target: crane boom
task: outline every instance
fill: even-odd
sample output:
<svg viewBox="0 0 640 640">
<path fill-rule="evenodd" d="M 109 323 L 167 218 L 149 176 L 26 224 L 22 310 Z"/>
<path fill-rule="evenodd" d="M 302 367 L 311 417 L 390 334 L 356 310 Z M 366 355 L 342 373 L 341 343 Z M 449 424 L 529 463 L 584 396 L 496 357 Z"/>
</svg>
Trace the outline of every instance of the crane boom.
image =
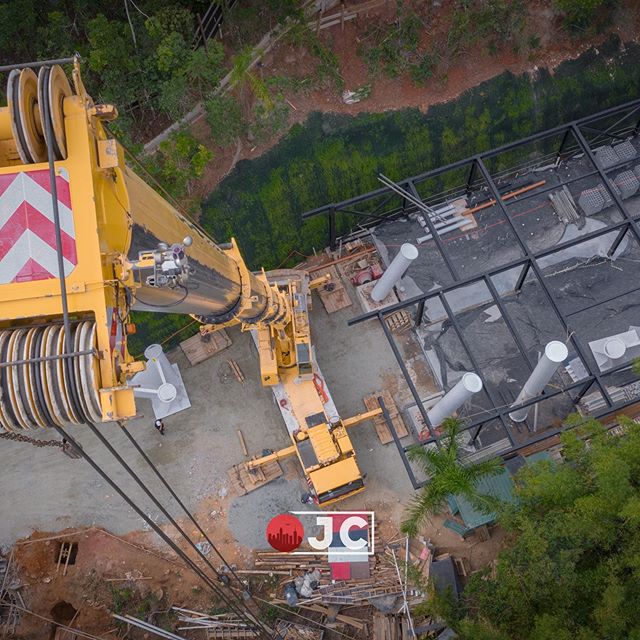
<svg viewBox="0 0 640 640">
<path fill-rule="evenodd" d="M 0 427 L 8 431 L 104 421 L 122 421 L 136 416 L 133 390 L 127 379 L 144 368 L 144 363 L 134 361 L 126 348 L 129 310 L 188 314 L 200 321 L 205 332 L 237 324 L 245 331 L 252 331 L 258 347 L 263 385 L 282 385 L 291 400 L 296 427 L 289 433 L 312 490 L 330 500 L 361 490 L 362 480 L 348 436 L 340 421 L 330 420 L 316 385 L 307 310 L 311 300 L 309 276 L 303 271 L 250 272 L 234 241 L 219 246 L 197 224 L 180 213 L 126 165 L 122 146 L 108 133 L 104 123 L 117 117 L 115 106 L 95 104 L 83 86 L 78 59 L 73 67 L 73 88 L 60 66 L 14 69 L 9 75 L 6 107 L 0 107 L 0 361 Z M 58 259 L 61 254 L 64 275 L 61 283 Z M 52 181 L 48 156 L 54 157 Z"/>
</svg>

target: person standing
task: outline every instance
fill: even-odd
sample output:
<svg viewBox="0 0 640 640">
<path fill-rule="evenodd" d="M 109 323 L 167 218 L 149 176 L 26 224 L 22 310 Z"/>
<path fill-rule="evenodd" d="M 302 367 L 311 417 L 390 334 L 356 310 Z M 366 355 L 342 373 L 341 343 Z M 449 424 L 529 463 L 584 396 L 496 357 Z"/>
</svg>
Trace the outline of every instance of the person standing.
<svg viewBox="0 0 640 640">
<path fill-rule="evenodd" d="M 165 429 L 163 421 L 160 419 L 156 419 L 154 425 L 161 435 L 164 435 Z"/>
</svg>

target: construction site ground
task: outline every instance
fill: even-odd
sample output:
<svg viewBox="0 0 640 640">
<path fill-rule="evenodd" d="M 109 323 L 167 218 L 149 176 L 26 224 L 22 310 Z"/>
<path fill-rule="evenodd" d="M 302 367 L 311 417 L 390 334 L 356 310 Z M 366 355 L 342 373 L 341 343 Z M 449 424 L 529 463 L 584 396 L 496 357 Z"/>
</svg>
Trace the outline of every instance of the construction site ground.
<svg viewBox="0 0 640 640">
<path fill-rule="evenodd" d="M 109 618 L 122 587 L 133 601 L 173 604 L 196 610 L 210 610 L 212 597 L 157 536 L 83 460 L 71 460 L 55 448 L 35 448 L 26 443 L 5 441 L 5 464 L 0 472 L 3 485 L 0 512 L 12 515 L 0 521 L 0 540 L 5 553 L 19 538 L 32 540 L 71 533 L 68 537 L 15 545 L 14 561 L 27 608 L 48 618 L 58 602 L 69 602 L 78 613 L 73 626 L 97 632 L 113 627 Z M 310 508 L 299 503 L 306 485 L 295 457 L 282 462 L 284 476 L 244 496 L 234 496 L 226 473 L 231 466 L 246 460 L 236 430 L 242 430 L 250 456 L 289 445 L 284 423 L 269 389 L 260 386 L 257 358 L 249 335 L 231 330 L 232 346 L 193 368 L 178 348 L 169 357 L 179 365 L 193 407 L 165 420 L 166 430 L 164 437 L 154 429 L 151 407 L 144 401 L 138 406 L 144 415 L 130 424 L 131 431 L 228 560 L 240 568 L 251 567 L 252 550 L 268 548 L 264 531 L 270 518 L 282 512 Z M 347 417 L 364 411 L 363 396 L 383 390 L 390 391 L 400 408 L 409 401 L 409 394 L 381 328 L 375 323 L 349 328 L 346 321 L 360 312 L 353 286 L 347 282 L 345 286 L 354 305 L 328 315 L 315 293 L 311 320 L 318 360 L 341 416 Z M 379 537 L 386 541 L 397 537 L 403 506 L 413 493 L 394 443 L 382 445 L 370 421 L 349 429 L 362 471 L 366 476 L 366 491 L 337 504 L 338 509 L 363 509 L 376 511 Z M 443 518 L 437 517 L 423 530 L 440 552 L 447 551 L 468 558 L 473 570 L 495 557 L 502 536 L 496 531 L 488 542 L 465 541 L 442 526 Z M 90 453 L 174 540 L 179 538 L 156 509 L 88 431 L 77 426 L 72 433 Z M 167 493 L 113 423 L 100 428 L 165 504 L 172 504 Z M 60 543 L 65 540 L 78 542 L 77 560 L 64 577 L 56 568 Z M 434 392 L 434 384 L 426 367 L 415 368 L 415 381 L 422 393 Z M 397 335 L 410 365 L 419 350 L 411 332 Z M 203 539 L 175 505 L 170 511 L 198 543 Z M 235 359 L 246 378 L 243 384 L 228 374 L 226 361 Z M 21 632 L 43 625 L 42 619 L 23 616 Z M 269 590 L 268 578 L 261 576 L 262 588 Z M 34 434 L 49 440 L 53 432 Z M 222 564 L 210 553 L 214 567 Z"/>
</svg>

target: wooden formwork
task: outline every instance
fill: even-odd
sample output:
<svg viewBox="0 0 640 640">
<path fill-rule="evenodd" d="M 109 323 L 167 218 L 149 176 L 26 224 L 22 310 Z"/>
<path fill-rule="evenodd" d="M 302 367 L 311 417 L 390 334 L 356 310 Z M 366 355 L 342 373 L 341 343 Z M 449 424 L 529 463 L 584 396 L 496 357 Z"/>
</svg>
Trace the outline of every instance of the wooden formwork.
<svg viewBox="0 0 640 640">
<path fill-rule="evenodd" d="M 392 423 L 399 438 L 403 438 L 409 434 L 403 419 L 399 412 L 396 404 L 389 392 L 385 391 L 380 393 L 376 393 L 366 396 L 363 401 L 368 412 L 379 408 L 378 397 L 382 396 L 390 418 Z M 373 417 L 374 427 L 381 443 L 387 444 L 393 441 L 393 437 L 385 419 L 383 415 Z"/>
</svg>

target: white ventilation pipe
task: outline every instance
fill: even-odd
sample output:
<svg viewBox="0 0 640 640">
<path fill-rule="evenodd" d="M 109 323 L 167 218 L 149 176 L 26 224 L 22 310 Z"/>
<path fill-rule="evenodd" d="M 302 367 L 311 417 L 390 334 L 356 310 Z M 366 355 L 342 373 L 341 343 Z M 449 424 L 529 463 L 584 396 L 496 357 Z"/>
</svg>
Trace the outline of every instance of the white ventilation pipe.
<svg viewBox="0 0 640 640">
<path fill-rule="evenodd" d="M 512 406 L 514 406 L 526 401 L 540 394 L 544 389 L 558 368 L 568 357 L 568 350 L 566 345 L 562 342 L 553 340 L 547 344 L 543 354 L 536 366 L 521 390 Z M 509 413 L 509 417 L 515 422 L 523 422 L 527 417 L 530 407 L 525 407 Z"/>
<path fill-rule="evenodd" d="M 136 381 L 140 381 L 142 384 L 134 389 L 134 395 L 139 397 L 156 398 L 165 403 L 171 403 L 176 399 L 177 393 L 177 389 L 175 385 L 168 381 L 168 378 L 174 379 L 174 374 L 171 368 L 171 364 L 168 360 L 160 345 L 156 344 L 152 344 L 146 348 L 144 354 L 147 359 L 146 370 L 141 374 L 137 374 Z"/>
<path fill-rule="evenodd" d="M 432 427 L 438 427 L 446 418 L 453 415 L 456 410 L 460 407 L 474 394 L 480 392 L 483 386 L 481 378 L 475 373 L 466 372 L 454 387 L 447 392 L 426 414 Z"/>
<path fill-rule="evenodd" d="M 603 352 L 611 361 L 613 365 L 618 364 L 625 355 L 627 347 L 623 340 L 617 337 L 612 337 L 606 341 L 603 347 Z"/>
<path fill-rule="evenodd" d="M 398 282 L 410 265 L 418 256 L 418 250 L 412 243 L 404 243 L 397 254 L 376 284 L 371 293 L 372 299 L 376 302 L 380 302 L 388 296 L 394 285 Z"/>
</svg>

